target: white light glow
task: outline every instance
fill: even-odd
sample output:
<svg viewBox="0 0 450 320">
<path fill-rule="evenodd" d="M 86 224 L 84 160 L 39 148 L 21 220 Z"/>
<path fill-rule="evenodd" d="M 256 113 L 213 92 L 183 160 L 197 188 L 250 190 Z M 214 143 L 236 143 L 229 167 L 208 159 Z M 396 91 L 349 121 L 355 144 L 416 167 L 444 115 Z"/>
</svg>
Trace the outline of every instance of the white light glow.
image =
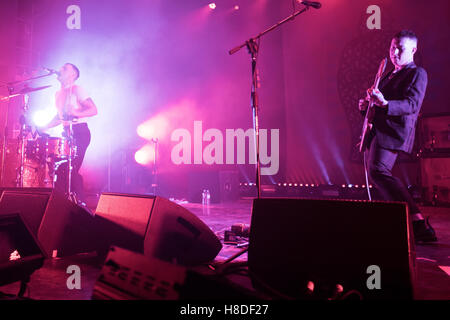
<svg viewBox="0 0 450 320">
<path fill-rule="evenodd" d="M 50 123 L 50 122 L 54 117 L 57 113 L 55 108 L 48 108 L 50 109 L 45 109 L 39 110 L 34 113 L 32 117 L 32 119 L 34 123 L 37 127 L 41 127 L 45 126 Z"/>
<path fill-rule="evenodd" d="M 135 153 L 135 158 L 136 162 L 142 165 L 146 165 L 151 163 L 154 162 L 155 155 L 153 146 L 148 145 L 146 145 L 143 147 Z"/>
</svg>

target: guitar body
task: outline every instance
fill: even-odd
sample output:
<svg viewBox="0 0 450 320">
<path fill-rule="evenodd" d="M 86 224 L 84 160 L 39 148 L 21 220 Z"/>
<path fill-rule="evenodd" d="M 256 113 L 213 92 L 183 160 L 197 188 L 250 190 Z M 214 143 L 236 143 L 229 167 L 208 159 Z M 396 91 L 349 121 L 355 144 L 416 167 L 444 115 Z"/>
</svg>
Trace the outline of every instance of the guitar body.
<svg viewBox="0 0 450 320">
<path fill-rule="evenodd" d="M 375 107 L 372 101 L 370 101 L 367 109 L 363 124 L 362 131 L 359 144 L 359 151 L 364 152 L 368 148 L 370 133 L 372 129 L 373 125 L 373 121 L 375 114 Z M 385 58 L 381 61 L 375 80 L 374 85 L 374 89 L 378 89 L 379 82 L 385 69 L 387 62 L 387 58 Z"/>
<path fill-rule="evenodd" d="M 361 136 L 359 146 L 359 152 L 363 152 L 368 148 L 370 135 L 373 126 L 372 122 L 374 118 L 375 112 L 375 107 L 371 104 L 369 104 L 366 113 L 363 124 Z"/>
</svg>

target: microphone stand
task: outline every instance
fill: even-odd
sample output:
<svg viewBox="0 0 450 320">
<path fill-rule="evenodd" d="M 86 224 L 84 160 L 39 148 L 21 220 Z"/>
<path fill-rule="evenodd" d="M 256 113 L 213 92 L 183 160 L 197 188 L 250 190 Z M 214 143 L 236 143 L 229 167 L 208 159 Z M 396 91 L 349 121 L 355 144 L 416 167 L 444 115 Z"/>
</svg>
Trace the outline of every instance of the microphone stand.
<svg viewBox="0 0 450 320">
<path fill-rule="evenodd" d="M 13 82 L 9 82 L 1 86 L 12 86 L 23 83 L 29 81 L 38 79 L 50 76 L 56 73 L 52 72 L 50 72 L 50 73 L 43 75 L 33 77 L 26 79 L 15 81 Z"/>
<path fill-rule="evenodd" d="M 293 20 L 298 15 L 308 10 L 309 6 L 306 7 L 296 12 L 262 32 L 246 41 L 242 44 L 230 50 L 229 53 L 231 55 L 237 52 L 244 47 L 247 47 L 248 51 L 251 55 L 252 71 L 251 105 L 253 114 L 253 124 L 255 133 L 256 155 L 256 176 L 257 196 L 258 200 L 261 196 L 261 178 L 260 155 L 259 126 L 259 109 L 257 91 L 258 84 L 257 69 L 257 58 L 259 50 L 259 41 L 261 37 L 280 26 L 288 21 Z"/>
</svg>

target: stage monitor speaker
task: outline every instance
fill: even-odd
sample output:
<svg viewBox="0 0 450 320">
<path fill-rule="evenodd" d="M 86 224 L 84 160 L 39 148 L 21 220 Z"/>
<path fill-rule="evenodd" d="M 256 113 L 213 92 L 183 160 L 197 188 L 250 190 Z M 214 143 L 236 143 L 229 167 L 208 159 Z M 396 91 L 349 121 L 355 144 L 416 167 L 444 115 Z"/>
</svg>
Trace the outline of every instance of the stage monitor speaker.
<svg viewBox="0 0 450 320">
<path fill-rule="evenodd" d="M 58 256 L 65 256 L 95 250 L 92 230 L 94 219 L 85 209 L 71 202 L 64 195 L 53 189 L 47 188 L 7 188 L 2 190 L 2 194 L 0 200 L 0 216 L 6 215 L 18 212 L 33 234 L 37 239 L 44 250 L 47 256 L 52 256 L 54 250 L 58 250 Z"/>
<path fill-rule="evenodd" d="M 169 262 L 187 266 L 205 263 L 214 259 L 222 247 L 220 240 L 200 219 L 183 207 L 164 198 L 153 196 L 135 195 L 111 193 L 103 193 L 100 197 L 95 214 L 97 235 L 103 240 L 102 247 L 105 251 L 112 245 L 117 246 Z"/>
<path fill-rule="evenodd" d="M 338 284 L 343 286 L 343 293 L 355 290 L 365 299 L 412 299 L 414 294 L 415 264 L 415 251 L 406 204 L 397 202 L 379 202 L 339 200 L 283 199 L 254 199 L 250 233 L 248 257 L 249 269 L 255 288 L 272 288 L 268 292 L 279 292 L 283 297 L 306 298 L 332 298 L 334 289 Z M 311 293 L 307 288 L 310 281 L 315 285 L 315 291 Z"/>
<path fill-rule="evenodd" d="M 39 243 L 23 221 L 19 213 L 16 214 L 0 215 L 0 286 L 20 281 L 28 282 L 30 275 L 36 270 L 42 267 L 45 258 L 45 254 Z"/>
</svg>

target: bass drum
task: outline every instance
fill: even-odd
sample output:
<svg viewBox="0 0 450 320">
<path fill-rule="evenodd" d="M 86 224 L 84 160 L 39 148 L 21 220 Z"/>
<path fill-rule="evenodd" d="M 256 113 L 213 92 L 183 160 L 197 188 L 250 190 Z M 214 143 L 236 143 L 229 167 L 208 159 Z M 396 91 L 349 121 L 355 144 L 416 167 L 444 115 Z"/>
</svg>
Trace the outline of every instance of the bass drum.
<svg viewBox="0 0 450 320">
<path fill-rule="evenodd" d="M 24 147 L 25 153 L 25 157 L 27 160 L 31 160 L 34 162 L 41 163 L 45 163 L 47 157 L 46 153 L 47 147 L 47 141 L 45 137 L 39 137 L 35 139 L 29 139 L 24 141 L 25 145 Z M 19 149 L 20 149 L 20 141 L 19 143 Z M 19 154 L 22 152 L 19 150 Z"/>
<path fill-rule="evenodd" d="M 33 139 L 35 140 L 24 140 L 24 152 L 23 183 L 23 187 L 52 188 L 52 180 L 49 173 L 49 167 L 47 163 L 45 151 L 46 151 L 45 142 L 41 140 Z M 17 139 L 8 139 L 6 150 L 3 177 L 3 187 L 18 187 L 19 183 L 21 159 L 21 142 Z"/>
<path fill-rule="evenodd" d="M 25 159 L 24 163 L 23 174 L 23 187 L 31 187 L 48 188 L 52 188 L 52 181 L 49 174 L 48 166 L 46 162 L 37 161 L 34 159 Z"/>
<path fill-rule="evenodd" d="M 49 176 L 49 172 L 47 162 L 47 141 L 46 137 L 39 137 L 35 139 L 31 139 L 26 141 L 25 149 L 25 153 L 23 173 L 23 187 L 52 187 L 52 182 Z"/>
</svg>

